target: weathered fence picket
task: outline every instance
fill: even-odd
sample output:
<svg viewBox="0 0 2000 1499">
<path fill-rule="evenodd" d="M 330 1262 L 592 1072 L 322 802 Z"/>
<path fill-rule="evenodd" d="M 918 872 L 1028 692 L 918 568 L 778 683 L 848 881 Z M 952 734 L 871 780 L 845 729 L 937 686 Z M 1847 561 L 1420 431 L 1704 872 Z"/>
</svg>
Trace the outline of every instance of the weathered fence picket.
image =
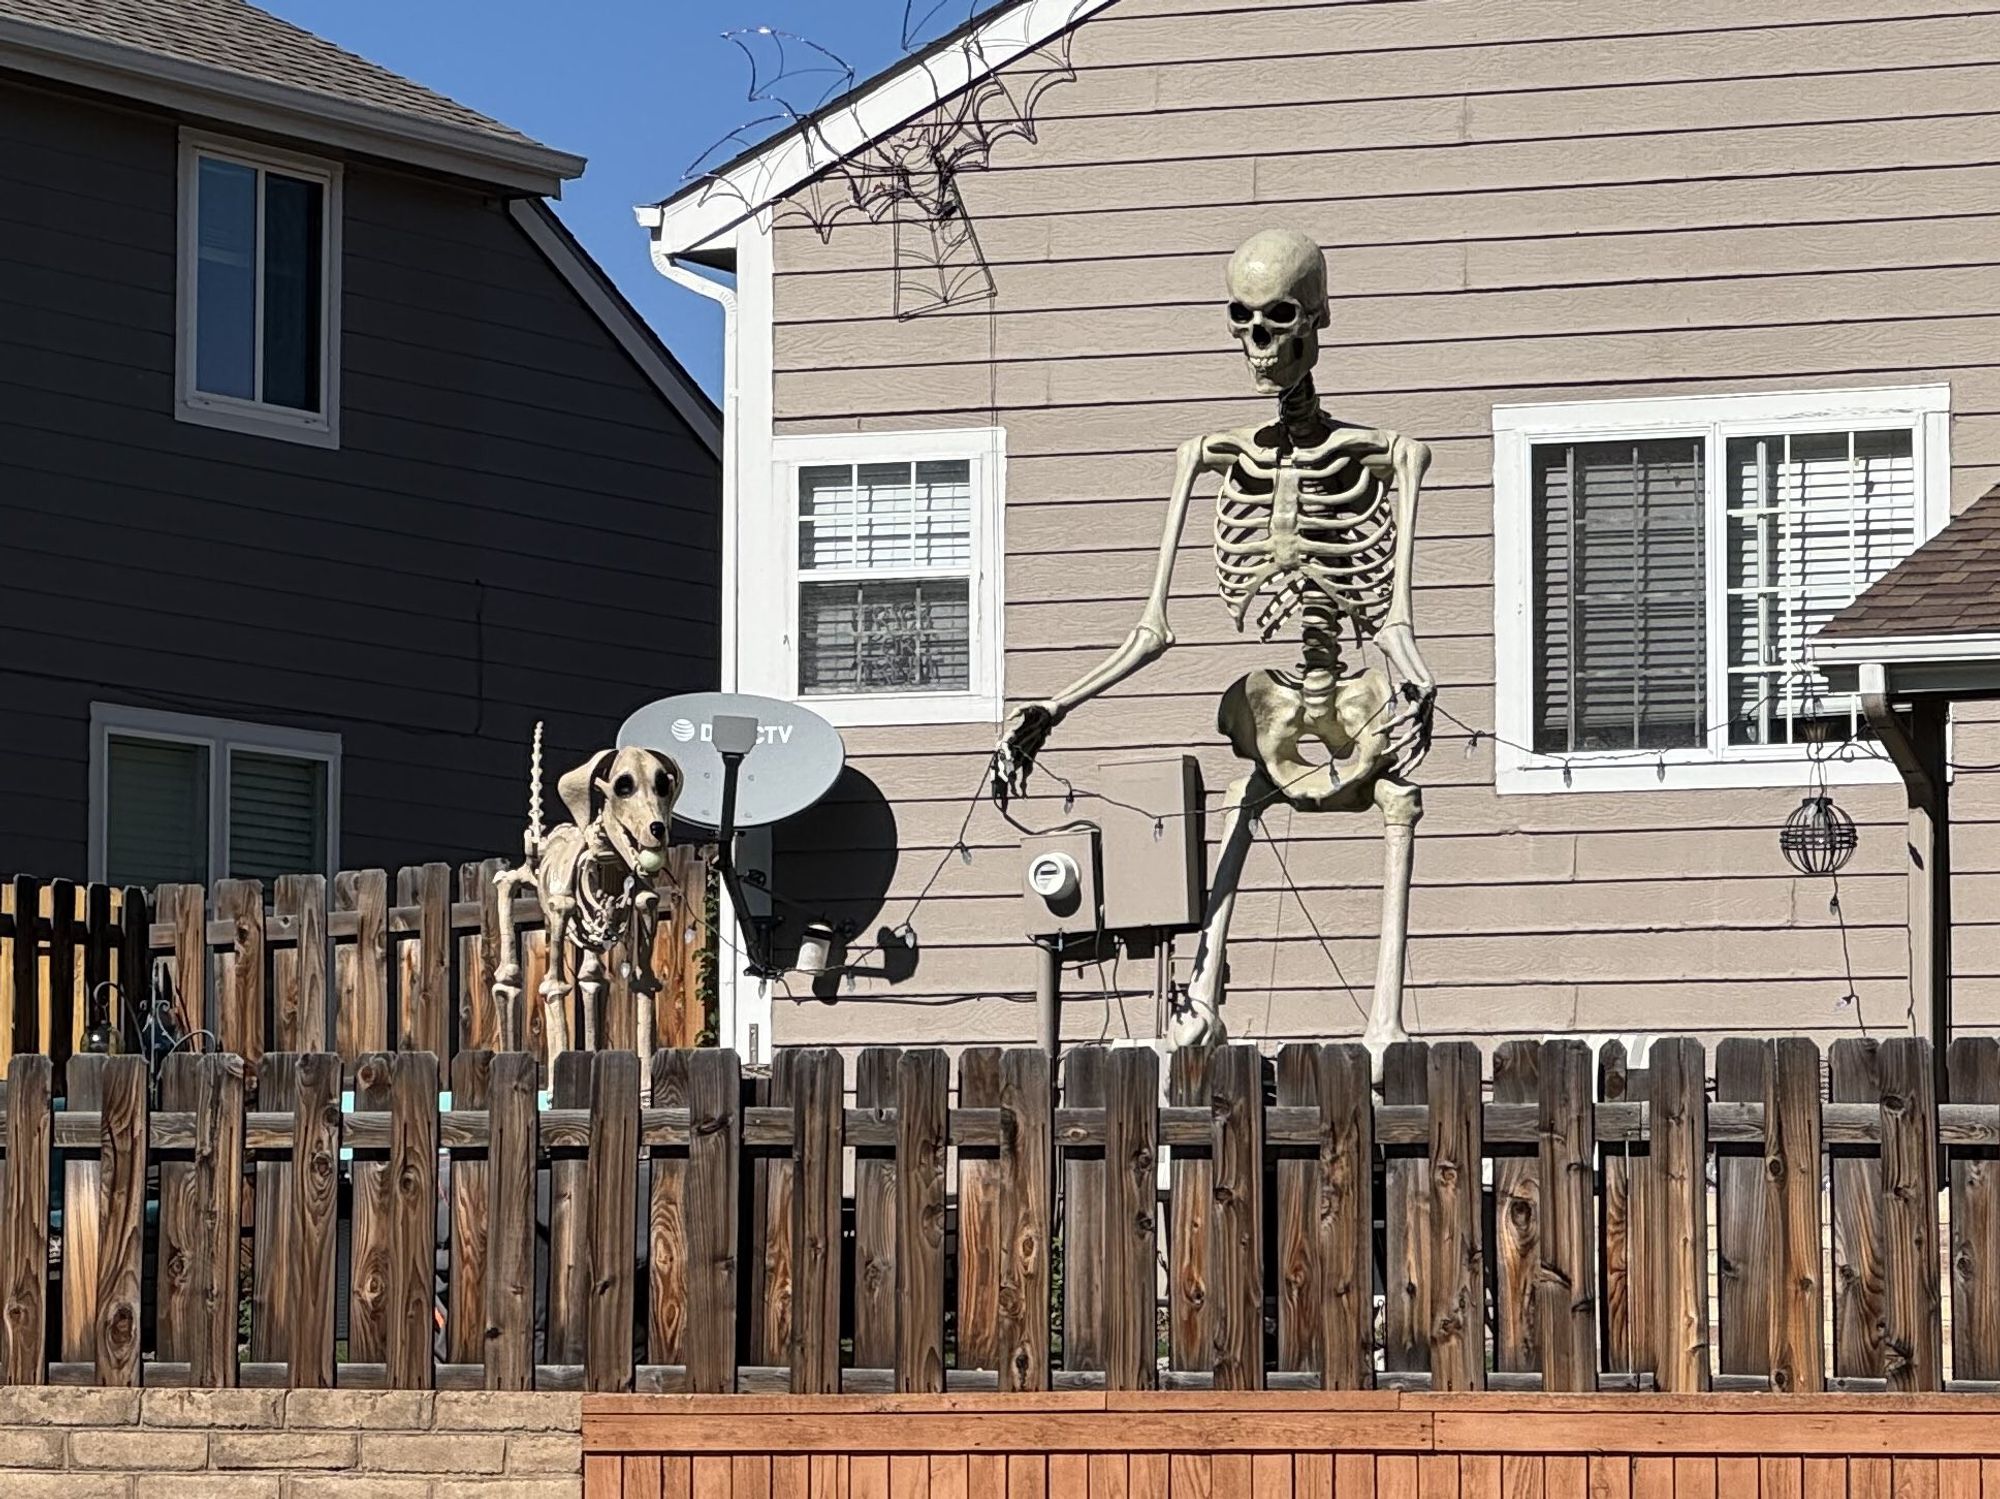
<svg viewBox="0 0 2000 1499">
<path fill-rule="evenodd" d="M 271 882 L 224 878 L 213 886 L 161 884 L 150 902 L 143 889 L 0 877 L 0 1069 L 11 1055 L 39 1052 L 53 1061 L 53 1096 L 67 1094 L 67 1064 L 101 1027 L 126 1051 L 163 1053 L 170 1046 L 240 1055 L 256 1087 L 263 1053 L 338 1052 L 350 1083 L 361 1056 L 390 1051 L 431 1051 L 448 1078 L 461 1051 L 542 1050 L 540 1002 L 534 991 L 547 967 L 540 909 L 531 895 L 516 901 L 514 915 L 522 934 L 527 1014 L 497 1012 L 492 983 L 499 941 L 498 859 L 452 869 L 441 862 L 399 869 L 284 875 Z M 673 852 L 670 888 L 652 953 L 617 953 L 616 958 L 648 969 L 659 989 L 653 1046 L 693 1044 L 703 1026 L 700 970 L 705 943 L 706 871 L 696 849 Z M 608 1045 L 629 1050 L 637 1043 L 634 985 L 620 974 L 603 1009 Z"/>
<path fill-rule="evenodd" d="M 1731 1047 L 1713 1099 L 1698 1042 L 1667 1037 L 1645 1059 L 1641 1106 L 1630 1067 L 1600 1069 L 1576 1040 L 1509 1045 L 1488 1088 L 1476 1047 L 1446 1042 L 1391 1049 L 1380 1102 L 1366 1053 L 1351 1045 L 1290 1045 L 1272 1064 L 1251 1045 L 1222 1046 L 1175 1065 L 1163 1106 L 1160 1059 L 1148 1048 L 1079 1049 L 1059 1092 L 1039 1051 L 985 1052 L 956 1076 L 940 1050 L 869 1049 L 850 1067 L 834 1049 L 782 1052 L 765 1087 L 722 1050 L 564 1054 L 539 1106 L 537 1059 L 523 1052 L 462 1052 L 446 1096 L 431 1052 L 381 1050 L 356 1056 L 348 1099 L 337 1052 L 175 1053 L 153 1083 L 139 1057 L 75 1054 L 59 1097 L 50 1057 L 14 1056 L 0 1126 L 0 1380 L 67 1384 L 932 1394 L 979 1390 L 1361 1388 L 1552 1390 L 1994 1391 L 1985 1335 L 2000 1267 L 1990 1168 L 2000 1150 L 1999 1045 L 1980 1039 L 1955 1045 L 1939 1102 L 1928 1046 L 1907 1037 L 1836 1050 L 1837 1100 L 1822 1097 L 1819 1048 L 1801 1038 Z M 1655 1337 L 1640 1371 L 1607 1338 L 1599 1307 L 1621 1262 Z M 953 1151 L 978 1204 L 953 1237 Z M 1819 1264 L 1831 1225 L 1843 1277 L 1831 1308 Z M 1643 1236 L 1612 1193 L 1648 1181 Z M 1377 1320 L 1400 1303 L 1402 1347 L 1376 1341 Z M 1877 1309 L 1869 1342 L 1851 1328 L 1860 1305 Z M 547 1203 L 548 1247 L 537 1252 L 538 1201 Z"/>
</svg>

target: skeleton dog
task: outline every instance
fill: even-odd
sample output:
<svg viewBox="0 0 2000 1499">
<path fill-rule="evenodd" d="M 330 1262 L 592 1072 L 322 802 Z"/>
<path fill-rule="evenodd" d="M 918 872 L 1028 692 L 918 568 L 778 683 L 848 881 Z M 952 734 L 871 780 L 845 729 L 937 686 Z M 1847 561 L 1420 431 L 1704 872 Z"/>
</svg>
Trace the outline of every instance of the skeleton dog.
<svg viewBox="0 0 2000 1499">
<path fill-rule="evenodd" d="M 1205 473 L 1221 475 L 1213 531 L 1218 590 L 1240 630 L 1261 598 L 1256 624 L 1263 640 L 1297 619 L 1301 654 L 1294 668 L 1253 670 L 1226 691 L 1217 725 L 1250 770 L 1227 790 L 1222 848 L 1188 988 L 1176 1001 L 1172 1038 L 1177 1046 L 1221 1041 L 1226 940 L 1242 869 L 1256 818 L 1275 800 L 1307 812 L 1379 809 L 1385 819 L 1386 857 L 1377 975 L 1364 1041 L 1375 1056 L 1404 1035 L 1401 1013 L 1414 826 L 1422 815 L 1421 792 L 1407 780 L 1430 746 L 1434 683 L 1415 642 L 1411 614 L 1411 555 L 1419 490 L 1431 456 L 1426 445 L 1393 432 L 1342 424 L 1321 408 L 1311 377 L 1329 316 L 1324 253 L 1302 233 L 1269 230 L 1248 240 L 1229 262 L 1227 318 L 1260 393 L 1280 398 L 1275 422 L 1193 439 L 1182 446 L 1152 589 L 1138 624 L 1110 657 L 1053 697 L 1017 712 L 998 750 L 998 775 L 1018 793 L 1050 731 L 1069 713 L 1157 659 L 1175 642 L 1165 616 L 1172 572 L 1196 480 Z M 1339 640 L 1343 623 L 1377 650 L 1383 663 L 1346 673 Z M 1325 760 L 1308 759 L 1302 745 L 1310 739 Z"/>
<path fill-rule="evenodd" d="M 645 748 L 604 750 L 558 779 L 557 791 L 575 821 L 544 831 L 542 823 L 542 724 L 536 723 L 531 756 L 530 824 L 524 836 L 525 862 L 499 874 L 500 954 L 494 978 L 495 1000 L 505 1029 L 514 1027 L 521 977 L 520 944 L 511 903 L 522 886 L 536 890 L 547 924 L 548 972 L 540 987 L 550 1056 L 569 1048 L 568 1002 L 573 982 L 583 1001 L 585 1050 L 597 1050 L 599 1014 L 606 989 L 605 956 L 621 940 L 630 954 L 650 955 L 672 814 L 683 786 L 683 773 L 672 759 Z M 631 983 L 637 999 L 637 1043 L 641 1056 L 652 1051 L 656 983 L 649 961 L 631 964 Z M 502 1046 L 514 1046 L 520 1038 L 506 1034 Z"/>
</svg>

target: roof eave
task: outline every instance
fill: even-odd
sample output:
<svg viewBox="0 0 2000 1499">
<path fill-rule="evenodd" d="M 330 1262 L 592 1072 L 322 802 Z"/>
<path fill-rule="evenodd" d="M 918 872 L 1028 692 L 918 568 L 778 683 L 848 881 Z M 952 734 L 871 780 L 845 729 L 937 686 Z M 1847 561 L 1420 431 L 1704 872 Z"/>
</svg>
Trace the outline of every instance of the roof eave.
<svg viewBox="0 0 2000 1499">
<path fill-rule="evenodd" d="M 710 179 L 695 179 L 665 201 L 636 207 L 638 222 L 653 234 L 660 254 L 675 256 L 712 245 L 742 223 L 828 169 L 937 105 L 1104 9 L 1112 0 L 1020 0 L 1002 7 L 969 32 L 954 32 L 927 52 L 903 60 L 780 134 L 765 146 L 738 158 Z"/>
<path fill-rule="evenodd" d="M 272 135 L 381 157 L 535 196 L 559 196 L 562 184 L 583 174 L 584 158 L 530 142 L 515 142 L 474 129 L 420 119 L 392 111 L 57 29 L 0 17 L 0 67 Z"/>
<path fill-rule="evenodd" d="M 1851 636 L 1814 639 L 1811 658 L 1836 693 L 1858 691 L 1864 668 L 1879 667 L 1891 696 L 1921 693 L 1961 698 L 2000 697 L 2000 632 L 1951 634 Z"/>
</svg>

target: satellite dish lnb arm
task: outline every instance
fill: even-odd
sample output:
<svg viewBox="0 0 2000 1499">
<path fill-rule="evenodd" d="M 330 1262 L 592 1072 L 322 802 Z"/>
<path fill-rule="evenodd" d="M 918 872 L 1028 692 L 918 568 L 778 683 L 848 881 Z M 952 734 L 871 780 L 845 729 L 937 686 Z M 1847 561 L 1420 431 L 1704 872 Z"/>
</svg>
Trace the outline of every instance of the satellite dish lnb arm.
<svg viewBox="0 0 2000 1499">
<path fill-rule="evenodd" d="M 716 715 L 712 722 L 712 745 L 723 760 L 723 781 L 717 851 L 718 873 L 730 899 L 749 962 L 750 973 L 762 979 L 773 975 L 761 940 L 745 917 L 746 906 L 741 879 L 734 857 L 735 821 L 741 765 L 758 741 L 758 720 L 748 716 Z"/>
</svg>

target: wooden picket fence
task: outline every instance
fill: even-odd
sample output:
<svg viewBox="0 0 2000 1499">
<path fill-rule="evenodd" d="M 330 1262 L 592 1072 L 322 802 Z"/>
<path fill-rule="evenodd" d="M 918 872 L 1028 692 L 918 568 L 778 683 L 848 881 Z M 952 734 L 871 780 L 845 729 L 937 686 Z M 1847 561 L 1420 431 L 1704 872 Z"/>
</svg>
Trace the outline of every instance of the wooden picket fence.
<svg viewBox="0 0 2000 1499">
<path fill-rule="evenodd" d="M 504 863 L 492 860 L 457 867 L 436 863 L 400 869 L 280 876 L 267 892 L 258 880 L 127 888 L 18 876 L 0 882 L 0 1065 L 14 1054 L 41 1052 L 54 1059 L 58 1094 L 97 1005 L 126 1050 L 139 1050 L 146 1007 L 156 996 L 168 999 L 192 1049 L 234 1052 L 254 1068 L 265 1051 L 337 1051 L 350 1080 L 359 1057 L 377 1050 L 427 1050 L 444 1059 L 501 1045 L 502 1032 L 492 993 L 500 911 L 493 877 Z M 674 849 L 670 869 L 679 898 L 662 913 L 649 963 L 660 984 L 656 1023 L 660 1045 L 691 1045 L 701 1036 L 706 869 L 695 849 Z M 547 969 L 540 908 L 531 895 L 515 903 L 523 938 L 525 1003 L 513 1034 L 542 1056 L 543 1015 L 534 991 Z M 631 1050 L 636 1040 L 623 950 L 614 953 L 604 1044 Z"/>
<path fill-rule="evenodd" d="M 138 1057 L 73 1056 L 64 1107 L 52 1108 L 50 1059 L 17 1053 L 6 1084 L 0 1227 L 0 1377 L 12 1382 L 801 1393 L 1197 1389 L 2000 1391 L 2000 1040 L 1963 1038 L 1950 1049 L 1950 1102 L 1936 1102 L 1929 1046 L 1915 1039 L 1837 1043 L 1825 1098 L 1819 1050 L 1806 1039 L 1724 1043 L 1711 1099 L 1702 1045 L 1675 1037 L 1654 1044 L 1643 1072 L 1574 1041 L 1508 1043 L 1496 1052 L 1490 1090 L 1474 1045 L 1412 1043 L 1390 1051 L 1378 1101 L 1365 1053 L 1350 1045 L 1230 1046 L 1161 1059 L 1148 1048 L 1082 1048 L 1066 1057 L 1059 1090 L 1040 1051 L 973 1049 L 952 1074 L 943 1051 L 870 1049 L 849 1073 L 836 1050 L 782 1050 L 767 1074 L 747 1075 L 729 1050 L 679 1050 L 558 1056 L 543 1100 L 532 1055 L 462 1052 L 444 1077 L 429 1051 L 362 1054 L 347 1098 L 333 1053 L 176 1054 L 153 1090 Z"/>
</svg>

